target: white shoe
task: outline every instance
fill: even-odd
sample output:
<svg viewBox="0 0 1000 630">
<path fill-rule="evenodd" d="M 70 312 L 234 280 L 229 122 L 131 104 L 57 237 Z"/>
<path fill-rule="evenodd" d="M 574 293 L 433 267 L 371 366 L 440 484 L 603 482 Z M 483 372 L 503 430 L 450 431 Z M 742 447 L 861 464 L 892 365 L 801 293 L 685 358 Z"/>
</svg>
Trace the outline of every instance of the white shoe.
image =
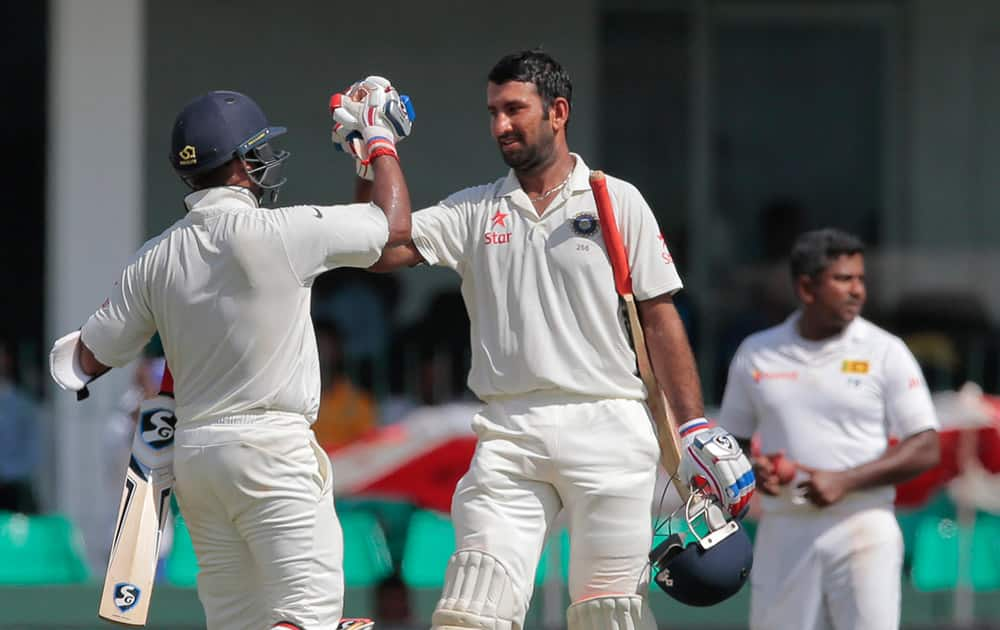
<svg viewBox="0 0 1000 630">
<path fill-rule="evenodd" d="M 337 626 L 337 630 L 373 630 L 375 626 L 374 620 L 362 618 L 343 618 Z"/>
</svg>

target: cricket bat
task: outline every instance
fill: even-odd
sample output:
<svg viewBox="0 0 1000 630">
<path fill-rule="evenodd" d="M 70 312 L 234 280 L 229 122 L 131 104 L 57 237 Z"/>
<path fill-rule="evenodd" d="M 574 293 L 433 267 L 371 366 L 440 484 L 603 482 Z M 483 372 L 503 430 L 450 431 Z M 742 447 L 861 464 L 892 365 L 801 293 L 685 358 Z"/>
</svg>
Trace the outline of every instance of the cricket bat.
<svg viewBox="0 0 1000 630">
<path fill-rule="evenodd" d="M 592 171 L 589 178 L 598 213 L 599 222 L 613 271 L 616 290 L 624 303 L 633 348 L 636 356 L 639 375 L 647 391 L 647 404 L 654 422 L 661 453 L 661 463 L 675 483 L 675 487 L 682 499 L 686 499 L 691 492 L 685 483 L 676 476 L 681 460 L 681 444 L 676 423 L 665 395 L 656 378 L 651 364 L 638 311 L 632 291 L 631 273 L 626 252 L 617 224 L 604 173 L 598 170 Z"/>
<path fill-rule="evenodd" d="M 114 536 L 99 606 L 98 616 L 109 621 L 130 626 L 142 626 L 146 624 L 158 558 L 161 536 L 169 510 L 173 483 L 172 456 L 175 423 L 172 375 L 166 368 L 162 381 L 160 395 L 142 402 L 129 461 L 126 470 Z"/>
</svg>

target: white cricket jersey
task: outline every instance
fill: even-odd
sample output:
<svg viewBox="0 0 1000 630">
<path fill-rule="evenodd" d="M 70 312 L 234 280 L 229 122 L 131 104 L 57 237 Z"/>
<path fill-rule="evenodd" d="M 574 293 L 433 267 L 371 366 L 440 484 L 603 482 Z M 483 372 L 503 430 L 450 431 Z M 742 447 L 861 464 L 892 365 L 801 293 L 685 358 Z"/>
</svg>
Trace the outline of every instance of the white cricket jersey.
<svg viewBox="0 0 1000 630">
<path fill-rule="evenodd" d="M 471 322 L 472 366 L 467 384 L 481 399 L 545 390 L 557 390 L 611 398 L 645 399 L 645 389 L 636 374 L 635 357 L 629 344 L 589 182 L 589 167 L 574 153 L 576 164 L 567 184 L 540 217 L 512 171 L 496 182 L 459 191 L 440 203 L 413 214 L 413 241 L 427 263 L 454 268 L 462 278 L 462 292 Z M 640 301 L 678 290 L 682 284 L 653 213 L 637 189 L 627 182 L 608 176 L 608 188 L 632 272 L 634 296 Z"/>
<path fill-rule="evenodd" d="M 936 413 L 919 365 L 902 340 L 859 316 L 841 334 L 822 341 L 805 340 L 796 329 L 801 312 L 793 313 L 784 323 L 746 338 L 731 363 L 718 423 L 739 438 L 749 438 L 758 431 L 761 451 L 766 454 L 784 450 L 787 457 L 816 469 L 842 470 L 875 460 L 885 452 L 890 434 L 902 439 L 928 429 L 938 429 Z M 857 492 L 834 506 L 891 505 L 895 488 L 887 486 Z M 785 487 L 781 497 L 762 496 L 763 511 L 793 510 L 802 502 L 792 503 L 796 481 Z"/>
<path fill-rule="evenodd" d="M 218 187 L 195 192 L 185 198 L 188 214 L 142 247 L 124 269 L 108 300 L 82 327 L 82 342 L 106 365 L 123 366 L 136 357 L 157 330 L 174 380 L 179 424 L 259 411 L 297 413 L 315 422 L 321 392 L 316 342 L 310 315 L 311 284 L 319 274 L 339 266 L 368 267 L 378 259 L 388 238 L 388 223 L 380 208 L 368 203 L 337 206 L 297 206 L 273 209 L 259 208 L 253 195 L 242 187 Z"/>
</svg>

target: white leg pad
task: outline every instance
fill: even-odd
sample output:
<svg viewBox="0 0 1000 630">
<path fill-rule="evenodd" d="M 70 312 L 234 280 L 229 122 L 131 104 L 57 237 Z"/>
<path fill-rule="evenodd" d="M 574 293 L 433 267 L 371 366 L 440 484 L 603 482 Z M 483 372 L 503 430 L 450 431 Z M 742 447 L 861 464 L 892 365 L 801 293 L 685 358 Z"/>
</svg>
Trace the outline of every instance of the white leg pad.
<svg viewBox="0 0 1000 630">
<path fill-rule="evenodd" d="M 657 626 L 651 612 L 644 598 L 638 595 L 617 595 L 615 596 L 599 596 L 576 602 L 567 609 L 567 620 L 568 630 L 656 630 Z"/>
<path fill-rule="evenodd" d="M 460 550 L 453 555 L 448 564 L 443 592 L 432 618 L 432 630 L 521 630 L 526 610 L 523 600 L 512 581 L 506 568 L 493 555 L 477 550 Z"/>
</svg>

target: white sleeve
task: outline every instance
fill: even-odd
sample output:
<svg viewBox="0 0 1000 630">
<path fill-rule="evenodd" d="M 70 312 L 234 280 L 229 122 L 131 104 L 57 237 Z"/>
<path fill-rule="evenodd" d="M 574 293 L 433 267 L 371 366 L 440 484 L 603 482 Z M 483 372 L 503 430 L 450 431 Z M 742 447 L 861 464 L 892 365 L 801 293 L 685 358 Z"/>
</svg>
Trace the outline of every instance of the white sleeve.
<svg viewBox="0 0 1000 630">
<path fill-rule="evenodd" d="M 649 299 L 663 294 L 677 292 L 683 285 L 670 252 L 651 209 L 637 188 L 626 182 L 617 179 L 617 186 L 609 186 L 616 218 L 629 261 L 632 277 L 633 293 L 637 300 Z"/>
<path fill-rule="evenodd" d="M 894 337 L 889 345 L 884 362 L 884 400 L 886 416 L 890 433 L 902 439 L 928 429 L 938 429 L 939 425 L 932 399 L 921 370 L 914 356 L 900 339 Z"/>
<path fill-rule="evenodd" d="M 101 363 L 113 367 L 122 367 L 137 357 L 156 331 L 156 325 L 149 304 L 149 296 L 144 273 L 146 257 L 138 256 L 126 266 L 111 293 L 102 306 L 90 317 L 81 330 L 81 340 Z"/>
<path fill-rule="evenodd" d="M 738 351 L 730 364 L 721 407 L 717 423 L 738 438 L 745 439 L 751 438 L 757 428 L 757 421 L 750 389 L 751 370 L 743 352 Z"/>
<path fill-rule="evenodd" d="M 444 266 L 460 272 L 464 261 L 470 232 L 470 219 L 473 205 L 464 191 L 451 196 L 438 204 L 414 213 L 412 219 L 412 238 L 415 245 L 427 264 Z"/>
<path fill-rule="evenodd" d="M 371 202 L 329 206 L 294 206 L 273 210 L 284 242 L 284 246 L 291 265 L 300 282 L 307 285 L 323 272 L 339 267 L 351 267 L 366 268 L 377 262 L 388 239 L 388 222 L 382 210 Z"/>
</svg>

